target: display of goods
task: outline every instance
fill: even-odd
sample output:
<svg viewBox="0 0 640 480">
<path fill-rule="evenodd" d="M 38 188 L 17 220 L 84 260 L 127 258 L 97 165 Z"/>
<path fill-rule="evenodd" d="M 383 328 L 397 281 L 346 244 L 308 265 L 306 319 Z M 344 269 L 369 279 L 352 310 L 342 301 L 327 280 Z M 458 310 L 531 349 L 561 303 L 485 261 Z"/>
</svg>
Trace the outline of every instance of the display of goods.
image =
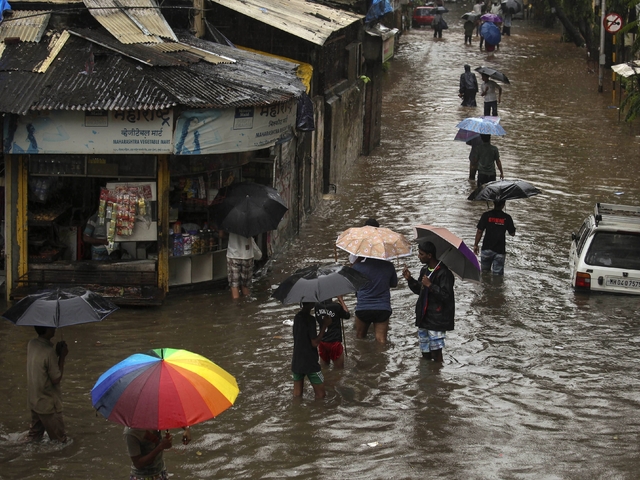
<svg viewBox="0 0 640 480">
<path fill-rule="evenodd" d="M 190 255 L 192 252 L 192 238 L 190 234 L 186 233 L 182 235 L 183 239 L 183 254 L 186 255 Z"/>
<path fill-rule="evenodd" d="M 30 209 L 29 214 L 29 219 L 33 221 L 44 222 L 51 222 L 55 221 L 58 217 L 68 209 L 68 206 L 64 204 L 59 204 L 57 205 L 52 205 L 40 208 L 36 207 Z"/>
<path fill-rule="evenodd" d="M 174 236 L 173 251 L 173 255 L 176 256 L 182 256 L 184 253 L 184 246 L 182 233 Z"/>
</svg>

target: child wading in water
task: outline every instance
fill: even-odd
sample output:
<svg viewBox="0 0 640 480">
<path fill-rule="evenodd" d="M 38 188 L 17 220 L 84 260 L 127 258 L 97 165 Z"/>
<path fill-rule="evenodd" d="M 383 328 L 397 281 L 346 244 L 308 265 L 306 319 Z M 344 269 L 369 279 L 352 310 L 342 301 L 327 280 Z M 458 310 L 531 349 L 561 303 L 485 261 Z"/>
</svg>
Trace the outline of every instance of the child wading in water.
<svg viewBox="0 0 640 480">
<path fill-rule="evenodd" d="M 331 318 L 332 322 L 327 329 L 325 334 L 319 344 L 318 350 L 320 358 L 323 364 L 328 366 L 332 361 L 335 368 L 344 368 L 344 352 L 342 332 L 342 323 L 341 319 L 349 319 L 351 314 L 347 311 L 341 298 L 338 303 L 329 301 L 316 303 L 314 309 L 317 322 L 320 327 L 326 316 Z"/>
<path fill-rule="evenodd" d="M 294 318 L 293 328 L 294 346 L 292 360 L 292 371 L 294 384 L 293 397 L 299 397 L 303 395 L 305 375 L 308 378 L 314 390 L 316 399 L 324 398 L 326 394 L 323 384 L 324 380 L 319 362 L 318 347 L 327 329 L 332 321 L 330 316 L 324 316 L 320 331 L 316 332 L 316 321 L 311 312 L 314 306 L 314 302 L 306 302 L 301 304 L 301 309 Z"/>
</svg>

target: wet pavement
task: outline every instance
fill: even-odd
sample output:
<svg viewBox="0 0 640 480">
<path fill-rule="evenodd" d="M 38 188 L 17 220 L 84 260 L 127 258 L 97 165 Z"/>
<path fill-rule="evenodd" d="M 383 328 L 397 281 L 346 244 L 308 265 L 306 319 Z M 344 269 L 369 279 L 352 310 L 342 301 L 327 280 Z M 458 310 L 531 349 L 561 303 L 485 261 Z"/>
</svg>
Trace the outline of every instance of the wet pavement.
<svg viewBox="0 0 640 480">
<path fill-rule="evenodd" d="M 412 29 L 404 35 L 385 79 L 382 144 L 372 156 L 360 159 L 346 178 L 301 229 L 301 233 L 254 284 L 254 299 L 232 303 L 228 291 L 173 293 L 162 308 L 121 310 L 101 323 L 66 328 L 60 332 L 71 347 L 62 384 L 70 443 L 62 447 L 50 444 L 24 445 L 17 440 L 27 430 L 25 355 L 33 330 L 0 323 L 0 395 L 6 400 L 0 415 L 0 478 L 127 478 L 129 462 L 119 426 L 106 421 L 91 408 L 90 390 L 101 373 L 133 352 L 159 347 L 185 348 L 210 358 L 237 377 L 241 392 L 235 406 L 215 419 L 193 427 L 194 440 L 188 447 L 176 446 L 164 455 L 173 478 L 366 478 L 534 479 L 637 478 L 640 383 L 634 374 L 640 362 L 639 296 L 575 296 L 569 285 L 568 253 L 571 235 L 597 202 L 640 204 L 637 131 L 619 122 L 610 93 L 597 94 L 597 73 L 588 73 L 583 51 L 559 41 L 560 33 L 517 21 L 498 52 L 490 56 L 473 46 L 465 46 L 459 17 L 467 7 L 450 3 L 449 29 L 435 42 L 429 29 Z M 516 237 L 508 238 L 505 278 L 484 277 L 481 285 L 456 281 L 456 329 L 448 335 L 442 368 L 420 359 L 413 321 L 414 296 L 403 281 L 392 292 L 390 343 L 382 348 L 371 339 L 357 340 L 349 322 L 346 331 L 347 360 L 344 371 L 325 370 L 328 398 L 315 402 L 309 386 L 301 402 L 293 402 L 290 374 L 292 330 L 286 323 L 297 310 L 269 299 L 271 289 L 298 267 L 335 260 L 334 241 L 340 232 L 373 216 L 384 226 L 411 236 L 413 224 L 444 225 L 472 245 L 477 220 L 488 205 L 465 200 L 473 187 L 467 178 L 469 146 L 453 140 L 459 120 L 483 111 L 459 106 L 456 87 L 464 64 L 493 66 L 507 73 L 512 83 L 505 86 L 499 111 L 507 136 L 493 139 L 500 150 L 506 178 L 524 178 L 543 190 L 542 196 L 507 203 L 517 228 Z M 406 261 L 415 276 L 420 268 L 416 257 Z M 351 295 L 346 301 L 352 310 L 356 303 Z"/>
</svg>

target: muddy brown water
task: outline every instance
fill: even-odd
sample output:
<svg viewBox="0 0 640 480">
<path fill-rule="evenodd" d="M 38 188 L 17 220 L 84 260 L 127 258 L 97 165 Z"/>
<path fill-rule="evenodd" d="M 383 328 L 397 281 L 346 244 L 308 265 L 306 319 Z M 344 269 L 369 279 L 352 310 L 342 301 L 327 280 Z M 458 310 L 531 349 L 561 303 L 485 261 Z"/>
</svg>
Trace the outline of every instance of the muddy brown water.
<svg viewBox="0 0 640 480">
<path fill-rule="evenodd" d="M 428 28 L 407 31 L 385 78 L 382 144 L 371 157 L 363 158 L 303 227 L 300 234 L 254 284 L 254 300 L 233 303 L 225 290 L 172 294 L 162 308 L 121 310 L 101 323 L 65 328 L 60 332 L 71 347 L 63 382 L 65 416 L 71 441 L 62 447 L 51 444 L 23 445 L 17 440 L 27 430 L 25 355 L 33 330 L 0 322 L 0 479 L 77 478 L 108 479 L 127 478 L 129 466 L 120 427 L 94 414 L 89 390 L 102 372 L 132 353 L 158 347 L 184 348 L 207 356 L 237 377 L 241 392 L 234 407 L 217 418 L 194 427 L 194 440 L 188 447 L 178 446 L 164 454 L 172 478 L 382 478 L 528 479 L 637 478 L 640 383 L 636 373 L 640 360 L 639 298 L 630 296 L 576 296 L 569 286 L 568 255 L 570 236 L 597 201 L 640 204 L 638 136 L 619 120 L 609 91 L 597 94 L 597 73 L 588 73 L 583 51 L 559 42 L 560 31 L 542 30 L 519 20 L 493 57 L 465 45 L 459 17 L 466 7 L 455 4 L 447 16 L 450 27 L 437 42 Z M 412 315 L 415 299 L 402 280 L 392 294 L 393 313 L 388 346 L 380 347 L 370 338 L 358 341 L 347 322 L 345 371 L 325 370 L 328 397 L 316 403 L 308 389 L 302 402 L 293 402 L 290 375 L 291 327 L 284 324 L 297 310 L 269 299 L 271 289 L 298 267 L 334 260 L 333 243 L 338 233 L 375 215 L 382 225 L 412 236 L 412 225 L 427 223 L 446 226 L 472 244 L 477 220 L 487 205 L 465 201 L 472 187 L 467 179 L 469 146 L 452 140 L 457 122 L 482 110 L 459 107 L 457 85 L 463 64 L 492 65 L 508 74 L 513 84 L 505 86 L 499 113 L 508 135 L 493 142 L 499 147 L 507 178 L 524 178 L 544 190 L 540 196 L 507 204 L 518 230 L 515 238 L 509 238 L 505 278 L 484 277 L 482 285 L 456 282 L 456 330 L 448 335 L 442 369 L 420 360 Z M 416 274 L 419 261 L 412 257 L 406 262 Z M 353 310 L 354 297 L 346 298 Z"/>
</svg>

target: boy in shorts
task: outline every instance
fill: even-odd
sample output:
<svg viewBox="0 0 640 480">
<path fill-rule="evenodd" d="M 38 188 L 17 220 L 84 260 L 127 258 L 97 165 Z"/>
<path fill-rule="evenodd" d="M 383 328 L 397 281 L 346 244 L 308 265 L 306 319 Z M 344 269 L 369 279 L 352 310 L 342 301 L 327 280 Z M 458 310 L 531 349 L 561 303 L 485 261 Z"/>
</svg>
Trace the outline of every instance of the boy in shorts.
<svg viewBox="0 0 640 480">
<path fill-rule="evenodd" d="M 314 302 L 306 302 L 301 304 L 301 309 L 294 318 L 293 328 L 294 346 L 292 360 L 292 370 L 294 385 L 293 397 L 301 397 L 303 393 L 305 376 L 309 378 L 315 393 L 315 398 L 320 399 L 326 396 L 317 348 L 331 322 L 331 316 L 325 316 L 319 332 L 316 331 L 316 321 L 311 312 L 314 306 Z"/>
<path fill-rule="evenodd" d="M 321 326 L 326 316 L 331 318 L 332 322 L 327 329 L 326 332 L 318 346 L 319 356 L 323 364 L 328 366 L 332 360 L 335 368 L 344 368 L 344 350 L 342 342 L 342 321 L 339 319 L 350 319 L 350 314 L 344 307 L 342 303 L 328 301 L 316 303 L 314 310 L 317 323 Z"/>
</svg>

